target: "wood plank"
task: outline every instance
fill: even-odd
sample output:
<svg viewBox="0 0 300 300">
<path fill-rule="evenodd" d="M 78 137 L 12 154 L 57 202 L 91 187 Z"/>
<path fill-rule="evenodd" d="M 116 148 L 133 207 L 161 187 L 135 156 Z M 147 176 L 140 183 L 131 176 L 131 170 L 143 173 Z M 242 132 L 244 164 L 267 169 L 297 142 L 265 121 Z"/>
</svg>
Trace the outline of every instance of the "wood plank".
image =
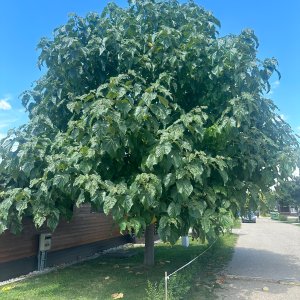
<svg viewBox="0 0 300 300">
<path fill-rule="evenodd" d="M 89 205 L 75 210 L 73 219 L 69 222 L 62 220 L 52 235 L 52 247 L 51 251 L 55 251 L 86 244 L 121 236 L 118 227 L 115 225 L 111 216 L 107 216 L 102 213 L 91 213 Z M 6 232 L 0 236 L 0 263 L 37 255 L 38 249 L 38 238 L 40 233 L 51 231 L 44 226 L 37 231 L 31 220 L 27 219 L 24 222 L 24 227 L 21 235 L 14 235 L 10 232 Z"/>
</svg>

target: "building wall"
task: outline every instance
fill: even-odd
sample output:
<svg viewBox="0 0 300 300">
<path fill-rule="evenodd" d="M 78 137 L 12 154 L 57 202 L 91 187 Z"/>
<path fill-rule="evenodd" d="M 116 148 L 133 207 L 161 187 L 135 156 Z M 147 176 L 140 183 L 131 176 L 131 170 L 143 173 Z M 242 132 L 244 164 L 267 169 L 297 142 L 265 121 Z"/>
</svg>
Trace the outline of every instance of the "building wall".
<svg viewBox="0 0 300 300">
<path fill-rule="evenodd" d="M 121 235 L 118 228 L 114 223 L 110 216 L 106 216 L 102 213 L 91 213 L 89 205 L 84 206 L 75 210 L 73 219 L 69 222 L 63 221 L 59 224 L 56 230 L 52 234 L 52 245 L 51 249 L 48 253 L 48 259 L 47 266 L 51 266 L 80 259 L 83 257 L 88 256 L 105 249 L 127 242 L 129 237 Z M 36 230 L 31 220 L 27 219 L 24 222 L 24 227 L 23 232 L 19 235 L 15 235 L 7 231 L 0 236 L 0 280 L 5 280 L 37 269 L 37 262 L 39 235 L 40 233 L 51 232 L 46 227 Z"/>
</svg>

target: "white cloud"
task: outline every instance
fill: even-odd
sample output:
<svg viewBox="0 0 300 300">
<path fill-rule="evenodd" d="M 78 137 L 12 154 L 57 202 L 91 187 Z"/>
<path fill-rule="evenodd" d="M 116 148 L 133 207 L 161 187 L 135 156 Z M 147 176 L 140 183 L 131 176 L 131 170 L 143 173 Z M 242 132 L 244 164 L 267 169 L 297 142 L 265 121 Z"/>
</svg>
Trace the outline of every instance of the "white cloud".
<svg viewBox="0 0 300 300">
<path fill-rule="evenodd" d="M 5 136 L 6 138 L 6 134 L 0 133 L 0 140 L 4 138 Z"/>
<path fill-rule="evenodd" d="M 285 121 L 288 119 L 288 116 L 284 115 L 285 114 L 280 114 L 281 119 Z"/>
<path fill-rule="evenodd" d="M 4 98 L 0 99 L 0 111 L 1 109 L 4 110 L 8 110 L 12 109 L 12 107 L 9 103 L 8 100 L 9 102 L 9 97 Z"/>
<path fill-rule="evenodd" d="M 271 95 L 274 94 L 276 88 L 277 90 L 278 86 L 279 88 L 280 82 L 281 81 L 277 80 L 271 83 L 271 89 L 269 93 L 267 94 Z"/>
</svg>

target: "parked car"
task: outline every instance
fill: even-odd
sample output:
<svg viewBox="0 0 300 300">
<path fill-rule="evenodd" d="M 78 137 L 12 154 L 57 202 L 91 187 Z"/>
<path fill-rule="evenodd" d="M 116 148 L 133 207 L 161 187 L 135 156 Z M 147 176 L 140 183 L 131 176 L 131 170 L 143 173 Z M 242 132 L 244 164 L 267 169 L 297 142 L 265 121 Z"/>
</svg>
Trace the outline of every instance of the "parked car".
<svg viewBox="0 0 300 300">
<path fill-rule="evenodd" d="M 254 213 L 255 212 L 249 211 L 251 212 L 246 213 L 241 217 L 242 221 L 242 223 L 256 223 L 257 217 Z"/>
</svg>

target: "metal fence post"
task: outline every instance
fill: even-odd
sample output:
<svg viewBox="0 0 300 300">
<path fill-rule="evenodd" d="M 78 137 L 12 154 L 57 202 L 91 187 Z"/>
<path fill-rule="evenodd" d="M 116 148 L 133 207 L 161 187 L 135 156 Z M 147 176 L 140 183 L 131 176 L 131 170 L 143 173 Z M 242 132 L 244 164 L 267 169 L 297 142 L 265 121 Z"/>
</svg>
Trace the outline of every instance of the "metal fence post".
<svg viewBox="0 0 300 300">
<path fill-rule="evenodd" d="M 167 272 L 165 272 L 165 300 L 168 300 L 168 279 Z"/>
</svg>

